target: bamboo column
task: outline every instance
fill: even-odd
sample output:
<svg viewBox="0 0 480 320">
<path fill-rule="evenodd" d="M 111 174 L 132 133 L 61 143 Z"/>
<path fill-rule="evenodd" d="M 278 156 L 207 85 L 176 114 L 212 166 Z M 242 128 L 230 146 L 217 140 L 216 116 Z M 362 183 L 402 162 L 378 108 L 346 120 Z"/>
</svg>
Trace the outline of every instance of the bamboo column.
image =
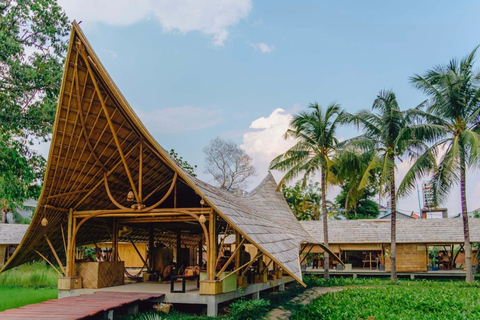
<svg viewBox="0 0 480 320">
<path fill-rule="evenodd" d="M 150 226 L 149 229 L 149 271 L 151 271 L 153 270 L 155 266 L 154 259 L 154 230 L 153 226 Z"/>
<path fill-rule="evenodd" d="M 208 258 L 207 259 L 207 280 L 215 280 L 215 265 L 217 253 L 217 243 L 218 239 L 217 237 L 216 226 L 217 214 L 214 210 L 210 213 L 209 222 L 209 246 L 207 254 Z"/>
<path fill-rule="evenodd" d="M 71 253 L 72 247 L 72 243 L 73 224 L 72 226 L 73 218 L 73 209 L 71 209 L 70 208 L 68 217 L 67 236 L 67 240 L 66 265 L 67 269 L 66 272 L 66 276 L 69 277 L 74 276 L 72 275 L 71 262 L 72 255 Z"/>
<path fill-rule="evenodd" d="M 235 231 L 235 246 L 236 250 L 235 261 L 235 268 L 236 270 L 239 269 L 240 265 L 240 261 L 242 252 L 241 251 L 239 247 L 240 246 L 241 236 L 239 232 L 237 231 Z"/>
<path fill-rule="evenodd" d="M 203 241 L 201 240 L 199 240 L 198 247 L 198 266 L 201 267 L 202 267 L 202 261 L 203 245 Z"/>
<path fill-rule="evenodd" d="M 180 261 L 181 237 L 181 230 L 178 230 L 176 236 L 176 261 L 178 265 L 179 268 L 181 264 L 184 261 Z"/>
</svg>

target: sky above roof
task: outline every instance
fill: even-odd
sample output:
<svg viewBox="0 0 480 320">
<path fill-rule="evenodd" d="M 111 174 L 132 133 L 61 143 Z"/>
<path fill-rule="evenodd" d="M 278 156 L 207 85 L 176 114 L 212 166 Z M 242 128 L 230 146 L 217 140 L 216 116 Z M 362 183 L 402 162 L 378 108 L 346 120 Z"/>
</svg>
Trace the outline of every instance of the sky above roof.
<svg viewBox="0 0 480 320">
<path fill-rule="evenodd" d="M 251 188 L 255 187 L 266 175 L 269 161 L 292 145 L 293 141 L 284 141 L 282 137 L 293 114 L 306 109 L 309 103 L 317 102 L 324 107 L 335 101 L 350 112 L 370 108 L 377 94 L 383 89 L 394 89 L 402 109 L 414 107 L 427 98 L 422 93 L 412 87 L 408 79 L 416 73 L 422 74 L 432 67 L 466 55 L 479 43 L 480 20 L 476 16 L 480 9 L 480 3 L 473 1 L 403 1 L 394 3 L 382 1 L 347 1 L 337 2 L 315 1 L 271 1 L 225 0 L 220 1 L 90 0 L 79 1 L 59 0 L 69 17 L 78 22 L 105 67 L 149 131 L 166 150 L 174 149 L 189 162 L 198 165 L 197 174 L 203 181 L 212 182 L 211 177 L 204 173 L 204 147 L 217 136 L 234 141 L 252 157 L 259 174 L 252 180 Z M 480 207 L 480 175 L 471 173 L 468 177 L 468 199 L 469 211 Z M 455 187 L 446 205 L 451 216 L 460 212 L 459 188 Z M 418 211 L 417 194 L 400 200 L 398 207 L 403 212 Z M 358 135 L 354 127 L 341 127 L 337 137 L 344 139 Z M 408 170 L 408 162 L 399 163 L 398 177 Z M 329 198 L 333 198 L 338 191 L 332 188 Z"/>
</svg>

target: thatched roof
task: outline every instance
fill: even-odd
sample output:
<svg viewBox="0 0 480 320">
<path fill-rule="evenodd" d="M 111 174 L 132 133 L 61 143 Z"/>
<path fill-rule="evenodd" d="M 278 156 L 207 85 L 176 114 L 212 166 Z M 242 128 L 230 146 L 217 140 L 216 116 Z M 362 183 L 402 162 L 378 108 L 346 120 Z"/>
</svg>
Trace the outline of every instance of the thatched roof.
<svg viewBox="0 0 480 320">
<path fill-rule="evenodd" d="M 141 220 L 135 216 L 147 210 L 130 208 L 132 203 L 127 202 L 127 193 L 132 190 L 147 208 L 151 206 L 168 214 L 179 208 L 196 211 L 213 209 L 226 222 L 301 283 L 301 274 L 298 254 L 302 242 L 313 242 L 313 238 L 300 226 L 276 186 L 273 177 L 269 174 L 256 190 L 245 196 L 239 197 L 209 185 L 191 176 L 181 168 L 155 140 L 146 129 L 109 76 L 78 26 L 74 23 L 70 40 L 44 183 L 39 203 L 27 234 L 20 246 L 3 270 L 38 258 L 36 251 L 46 255 L 51 252 L 44 236 L 49 238 L 57 251 L 63 251 L 69 210 L 75 213 L 90 212 L 89 215 L 116 210 L 126 219 Z M 111 240 L 112 220 L 92 218 L 82 225 L 76 239 L 77 245 L 106 242 Z M 202 229 L 194 219 L 186 215 L 176 224 L 171 222 L 180 216 L 171 214 L 169 228 L 173 225 L 179 230 L 188 226 L 188 235 L 202 236 Z M 134 241 L 147 241 L 149 224 L 126 224 L 133 230 L 129 235 Z M 167 227 L 156 224 L 156 234 L 162 234 Z M 49 220 L 46 228 L 40 224 L 43 218 Z M 179 225 L 188 218 L 193 219 L 188 223 Z M 120 241 L 129 241 L 120 236 Z M 200 205 L 202 198 L 205 205 Z"/>
<path fill-rule="evenodd" d="M 0 223 L 0 245 L 16 245 L 20 243 L 25 234 L 28 227 L 28 225 L 20 224 L 12 224 Z"/>
<path fill-rule="evenodd" d="M 397 243 L 418 243 L 441 244 L 459 244 L 464 242 L 463 233 L 463 224 L 462 219 L 401 219 L 396 221 L 397 231 Z M 386 220 L 333 220 L 328 222 L 329 244 L 359 244 L 366 243 L 385 244 L 390 243 L 390 221 Z M 322 221 L 302 221 L 301 224 L 310 234 L 318 240 L 323 239 L 323 226 Z M 480 242 L 480 219 L 473 219 L 469 219 L 470 237 L 472 242 Z"/>
</svg>

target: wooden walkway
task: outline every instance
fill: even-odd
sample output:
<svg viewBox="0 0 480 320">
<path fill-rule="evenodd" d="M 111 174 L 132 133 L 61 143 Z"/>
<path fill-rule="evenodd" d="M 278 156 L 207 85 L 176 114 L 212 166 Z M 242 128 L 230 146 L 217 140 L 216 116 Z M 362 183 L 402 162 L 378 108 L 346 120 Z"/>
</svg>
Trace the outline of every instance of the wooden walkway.
<svg viewBox="0 0 480 320">
<path fill-rule="evenodd" d="M 0 313 L 0 319 L 5 320 L 17 320 L 40 319 L 64 320 L 85 319 L 98 315 L 113 309 L 131 304 L 135 304 L 139 302 L 161 297 L 164 295 L 160 293 L 116 292 L 96 292 L 92 294 L 88 294 L 60 299 L 56 299 L 50 300 L 36 304 L 28 305 L 20 308 L 7 310 Z"/>
</svg>

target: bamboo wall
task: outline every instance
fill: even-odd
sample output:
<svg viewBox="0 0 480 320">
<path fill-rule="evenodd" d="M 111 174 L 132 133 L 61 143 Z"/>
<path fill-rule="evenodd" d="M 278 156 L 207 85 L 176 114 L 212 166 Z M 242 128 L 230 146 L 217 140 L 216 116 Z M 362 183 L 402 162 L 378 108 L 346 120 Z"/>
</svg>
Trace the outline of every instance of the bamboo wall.
<svg viewBox="0 0 480 320">
<path fill-rule="evenodd" d="M 416 272 L 427 271 L 428 253 L 426 245 L 420 244 L 397 244 L 397 260 L 397 272 Z M 385 257 L 385 269 L 387 272 L 391 271 L 391 261 L 389 257 Z M 385 248 L 390 252 L 390 245 L 385 245 Z"/>
<path fill-rule="evenodd" d="M 7 245 L 0 244 L 0 267 L 1 267 L 5 264 L 7 256 L 6 251 L 7 253 Z"/>
</svg>

